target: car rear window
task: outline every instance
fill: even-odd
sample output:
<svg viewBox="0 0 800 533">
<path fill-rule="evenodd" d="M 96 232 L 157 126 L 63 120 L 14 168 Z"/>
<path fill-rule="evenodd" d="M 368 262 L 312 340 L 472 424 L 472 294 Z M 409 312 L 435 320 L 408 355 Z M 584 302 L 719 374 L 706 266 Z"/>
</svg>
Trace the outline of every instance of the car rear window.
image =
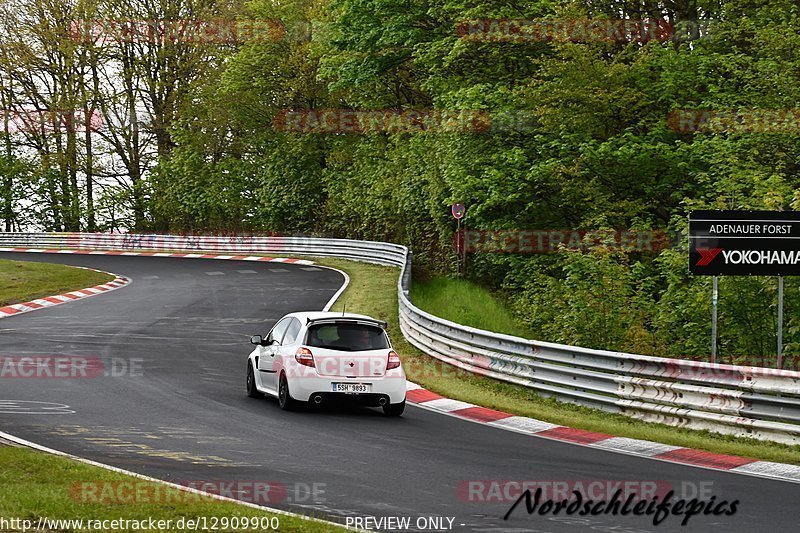
<svg viewBox="0 0 800 533">
<path fill-rule="evenodd" d="M 310 326 L 306 338 L 306 346 L 348 351 L 365 351 L 383 349 L 389 349 L 389 344 L 385 332 L 379 327 L 353 323 L 339 323 L 335 324 L 320 324 Z"/>
</svg>

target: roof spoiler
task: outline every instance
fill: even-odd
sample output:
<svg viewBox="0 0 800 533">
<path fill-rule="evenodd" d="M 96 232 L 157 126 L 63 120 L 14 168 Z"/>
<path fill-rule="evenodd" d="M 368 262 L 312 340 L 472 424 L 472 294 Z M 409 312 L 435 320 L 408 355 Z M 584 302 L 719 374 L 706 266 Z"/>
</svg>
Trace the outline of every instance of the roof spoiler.
<svg viewBox="0 0 800 533">
<path fill-rule="evenodd" d="M 326 317 L 315 319 L 307 318 L 306 326 L 315 323 L 356 323 L 377 326 L 385 330 L 387 329 L 387 323 L 386 321 L 369 318 L 355 317 Z"/>
</svg>

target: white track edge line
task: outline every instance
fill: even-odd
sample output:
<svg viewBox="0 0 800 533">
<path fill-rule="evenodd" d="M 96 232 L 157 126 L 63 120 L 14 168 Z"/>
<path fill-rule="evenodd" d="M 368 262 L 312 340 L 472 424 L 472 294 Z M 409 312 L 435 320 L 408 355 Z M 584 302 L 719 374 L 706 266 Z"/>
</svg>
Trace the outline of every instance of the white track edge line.
<svg viewBox="0 0 800 533">
<path fill-rule="evenodd" d="M 317 263 L 315 266 L 335 271 L 341 274 L 344 278 L 344 282 L 342 285 L 322 309 L 323 312 L 328 312 L 338 299 L 348 287 L 351 281 L 349 275 L 344 271 L 331 266 L 323 265 Z"/>
<path fill-rule="evenodd" d="M 363 531 L 334 522 L 260 505 L 250 502 L 243 501 L 217 494 L 205 492 L 192 487 L 188 487 L 134 472 L 110 465 L 84 458 L 65 452 L 34 443 L 7 433 L 0 430 L 0 438 L 13 442 L 20 445 L 50 454 L 71 459 L 89 465 L 105 469 L 114 472 L 131 476 L 138 479 L 158 483 L 187 492 L 210 497 L 220 501 L 234 503 L 248 507 L 277 514 L 328 525 L 332 525 L 353 531 Z"/>
</svg>

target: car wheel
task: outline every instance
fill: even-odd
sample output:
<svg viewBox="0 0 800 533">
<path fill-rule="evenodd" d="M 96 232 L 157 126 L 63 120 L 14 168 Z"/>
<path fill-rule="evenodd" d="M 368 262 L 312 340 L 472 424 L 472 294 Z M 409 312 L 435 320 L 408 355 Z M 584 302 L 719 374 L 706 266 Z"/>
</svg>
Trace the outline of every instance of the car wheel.
<svg viewBox="0 0 800 533">
<path fill-rule="evenodd" d="M 400 416 L 404 412 L 405 404 L 405 400 L 401 402 L 396 404 L 387 404 L 383 406 L 383 411 L 386 416 L 393 416 L 391 417 Z"/>
<path fill-rule="evenodd" d="M 296 401 L 291 396 L 289 392 L 288 382 L 284 374 L 282 374 L 279 381 L 278 400 L 280 408 L 287 411 L 292 410 L 296 407 Z"/>
<path fill-rule="evenodd" d="M 253 398 L 260 398 L 263 396 L 261 392 L 258 391 L 256 387 L 254 373 L 252 363 L 248 362 L 247 377 L 247 393 L 248 397 Z"/>
</svg>

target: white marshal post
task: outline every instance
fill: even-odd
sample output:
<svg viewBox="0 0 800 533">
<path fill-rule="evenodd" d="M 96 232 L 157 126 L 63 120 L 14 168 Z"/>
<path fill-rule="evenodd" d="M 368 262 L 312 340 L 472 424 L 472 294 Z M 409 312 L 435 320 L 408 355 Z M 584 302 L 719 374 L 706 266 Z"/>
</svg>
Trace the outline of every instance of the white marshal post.
<svg viewBox="0 0 800 533">
<path fill-rule="evenodd" d="M 713 275 L 712 284 L 712 327 L 711 358 L 711 363 L 716 363 L 717 343 L 717 316 L 718 294 L 718 277 Z"/>
<path fill-rule="evenodd" d="M 451 207 L 451 212 L 453 216 L 457 221 L 456 245 L 457 249 L 457 273 L 459 277 L 466 274 L 466 251 L 465 247 L 466 231 L 462 235 L 461 220 L 465 216 L 466 210 L 465 206 L 460 203 L 454 203 Z M 463 230 L 467 230 L 465 225 Z M 462 260 L 464 264 L 462 268 Z"/>
</svg>

